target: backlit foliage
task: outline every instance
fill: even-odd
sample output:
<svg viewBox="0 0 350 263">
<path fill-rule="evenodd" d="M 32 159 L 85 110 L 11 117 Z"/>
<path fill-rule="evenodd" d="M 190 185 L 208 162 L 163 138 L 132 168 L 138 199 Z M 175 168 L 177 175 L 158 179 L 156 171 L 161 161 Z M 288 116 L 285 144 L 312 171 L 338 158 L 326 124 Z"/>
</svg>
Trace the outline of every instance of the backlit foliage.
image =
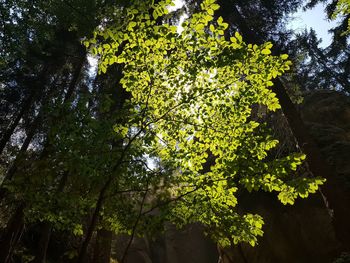
<svg viewBox="0 0 350 263">
<path fill-rule="evenodd" d="M 332 16 L 333 20 L 334 19 L 339 16 L 346 16 L 350 14 L 350 0 L 339 0 L 337 4 L 336 9 Z M 348 20 L 348 25 L 347 30 L 343 33 L 345 34 L 349 34 L 350 32 L 350 17 Z"/>
<path fill-rule="evenodd" d="M 170 165 L 174 169 L 172 195 L 176 201 L 169 203 L 170 212 L 167 216 L 168 220 L 183 225 L 193 222 L 200 222 L 207 227 L 209 234 L 224 246 L 243 241 L 255 246 L 258 236 L 263 234 L 262 227 L 263 221 L 261 216 L 254 214 L 239 214 L 236 209 L 238 193 L 244 188 L 250 191 L 261 190 L 271 192 L 277 192 L 279 200 L 284 204 L 293 204 L 297 197 L 307 197 L 309 193 L 314 193 L 323 182 L 321 178 L 303 178 L 295 172 L 306 156 L 298 153 L 279 159 L 269 158 L 269 153 L 278 143 L 270 134 L 269 130 L 264 123 L 260 123 L 252 118 L 252 105 L 264 105 L 270 113 L 279 110 L 280 106 L 275 94 L 270 89 L 273 79 L 283 74 L 291 66 L 287 55 L 272 56 L 270 51 L 272 44 L 268 42 L 261 46 L 245 43 L 238 32 L 228 39 L 223 36 L 228 25 L 221 17 L 214 19 L 214 13 L 219 7 L 214 0 L 205 0 L 201 5 L 201 11 L 192 16 L 182 24 L 183 32 L 177 33 L 177 27 L 159 19 L 168 13 L 166 6 L 171 4 L 171 0 L 166 0 L 151 6 L 147 1 L 135 2 L 125 13 L 120 21 L 111 26 L 102 27 L 96 33 L 94 38 L 84 43 L 96 55 L 100 56 L 99 72 L 105 72 L 110 65 L 117 63 L 124 66 L 122 85 L 132 95 L 131 102 L 134 117 L 125 125 L 116 124 L 115 129 L 120 132 L 142 136 L 146 153 L 159 158 L 163 164 Z"/>
</svg>

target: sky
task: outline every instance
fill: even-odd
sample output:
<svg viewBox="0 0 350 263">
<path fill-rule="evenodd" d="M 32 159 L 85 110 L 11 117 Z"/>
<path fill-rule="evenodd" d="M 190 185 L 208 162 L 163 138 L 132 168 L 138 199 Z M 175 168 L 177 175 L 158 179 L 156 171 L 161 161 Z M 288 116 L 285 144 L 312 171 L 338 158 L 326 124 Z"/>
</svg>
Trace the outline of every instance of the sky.
<svg viewBox="0 0 350 263">
<path fill-rule="evenodd" d="M 292 15 L 294 19 L 289 23 L 288 27 L 297 31 L 302 31 L 306 28 L 308 29 L 313 28 L 316 32 L 317 36 L 322 39 L 320 46 L 325 47 L 329 45 L 331 41 L 331 36 L 328 32 L 328 30 L 335 26 L 337 22 L 328 20 L 324 11 L 325 7 L 321 2 L 312 9 L 305 12 L 300 9 L 298 12 Z"/>
</svg>

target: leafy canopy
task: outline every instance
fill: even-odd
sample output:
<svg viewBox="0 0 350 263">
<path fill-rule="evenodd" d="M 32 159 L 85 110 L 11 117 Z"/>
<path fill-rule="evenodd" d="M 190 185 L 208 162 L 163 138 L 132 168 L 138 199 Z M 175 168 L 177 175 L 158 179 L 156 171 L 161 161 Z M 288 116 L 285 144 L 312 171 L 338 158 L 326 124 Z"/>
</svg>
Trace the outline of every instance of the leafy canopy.
<svg viewBox="0 0 350 263">
<path fill-rule="evenodd" d="M 201 11 L 194 14 L 182 24 L 183 32 L 177 33 L 177 27 L 164 22 L 159 24 L 159 19 L 168 13 L 166 7 L 171 4 L 171 0 L 165 0 L 151 6 L 151 12 L 147 2 L 134 2 L 117 24 L 99 29 L 93 39 L 84 42 L 94 54 L 100 56 L 99 70 L 104 73 L 110 65 L 117 63 L 124 66 L 122 85 L 131 95 L 134 117 L 125 125 L 116 124 L 116 129 L 142 136 L 145 141 L 143 145 L 145 153 L 156 157 L 174 168 L 172 194 L 175 201 L 170 204 L 169 220 L 181 225 L 193 222 L 199 222 L 208 227 L 208 233 L 224 246 L 243 241 L 255 246 L 258 236 L 262 234 L 262 217 L 255 214 L 240 215 L 236 209 L 238 192 L 243 188 L 251 191 L 260 189 L 270 192 L 274 191 L 278 193 L 278 199 L 284 204 L 293 204 L 297 197 L 307 197 L 309 193 L 314 193 L 325 180 L 318 178 L 305 178 L 297 175 L 296 170 L 305 158 L 303 154 L 296 153 L 281 159 L 269 158 L 269 151 L 279 143 L 272 136 L 264 123 L 260 123 L 252 113 L 252 105 L 259 105 L 272 112 L 280 108 L 279 102 L 270 88 L 273 84 L 272 80 L 287 71 L 290 65 L 287 55 L 272 56 L 270 51 L 272 44 L 268 42 L 261 46 L 244 43 L 241 35 L 237 32 L 228 41 L 223 37 L 228 25 L 221 17 L 214 19 L 214 11 L 220 7 L 214 0 L 205 0 L 201 5 Z"/>
</svg>

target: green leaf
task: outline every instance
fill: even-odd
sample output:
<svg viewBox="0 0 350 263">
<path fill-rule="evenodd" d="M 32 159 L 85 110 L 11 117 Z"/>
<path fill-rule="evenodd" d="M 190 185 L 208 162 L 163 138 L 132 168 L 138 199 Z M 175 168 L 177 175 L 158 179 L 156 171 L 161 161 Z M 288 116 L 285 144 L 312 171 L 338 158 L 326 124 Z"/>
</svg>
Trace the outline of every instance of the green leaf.
<svg viewBox="0 0 350 263">
<path fill-rule="evenodd" d="M 283 54 L 279 57 L 281 57 L 281 59 L 286 60 L 288 59 L 288 54 Z"/>
<path fill-rule="evenodd" d="M 217 4 L 212 4 L 211 7 L 213 10 L 217 10 L 221 7 Z"/>
<path fill-rule="evenodd" d="M 104 65 L 100 65 L 100 69 L 102 73 L 106 73 L 107 69 Z"/>
<path fill-rule="evenodd" d="M 262 54 L 267 55 L 271 54 L 271 50 L 267 49 L 263 49 L 261 52 Z"/>
<path fill-rule="evenodd" d="M 159 16 L 159 14 L 157 10 L 156 9 L 152 11 L 154 12 L 152 14 L 154 19 L 156 20 Z"/>
<path fill-rule="evenodd" d="M 138 24 L 134 21 L 132 21 L 129 23 L 129 27 L 132 28 L 136 26 Z"/>
<path fill-rule="evenodd" d="M 215 28 L 214 25 L 211 24 L 209 28 L 211 30 L 209 31 L 215 32 Z"/>
<path fill-rule="evenodd" d="M 200 23 L 195 26 L 195 30 L 199 31 L 203 30 L 205 26 L 203 25 L 205 24 Z"/>
<path fill-rule="evenodd" d="M 242 42 L 243 40 L 241 35 L 237 32 L 235 32 L 235 38 L 239 41 L 237 42 Z"/>
</svg>

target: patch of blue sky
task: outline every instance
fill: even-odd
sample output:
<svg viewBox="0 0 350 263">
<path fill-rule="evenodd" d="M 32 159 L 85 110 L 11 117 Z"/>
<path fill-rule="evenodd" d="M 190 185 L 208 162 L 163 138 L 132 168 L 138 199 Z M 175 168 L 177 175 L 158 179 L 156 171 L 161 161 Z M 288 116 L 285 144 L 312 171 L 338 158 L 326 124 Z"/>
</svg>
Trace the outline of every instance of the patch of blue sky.
<svg viewBox="0 0 350 263">
<path fill-rule="evenodd" d="M 320 43 L 320 47 L 324 48 L 328 46 L 331 42 L 332 36 L 329 32 L 329 30 L 337 25 L 338 20 L 329 20 L 325 12 L 325 4 L 319 3 L 312 9 L 307 10 L 303 12 L 302 8 L 292 15 L 291 16 L 291 20 L 287 27 L 291 29 L 295 30 L 296 33 L 299 33 L 305 30 L 305 29 L 310 30 L 310 27 L 314 29 L 317 35 L 317 37 L 322 39 L 322 42 Z"/>
</svg>

